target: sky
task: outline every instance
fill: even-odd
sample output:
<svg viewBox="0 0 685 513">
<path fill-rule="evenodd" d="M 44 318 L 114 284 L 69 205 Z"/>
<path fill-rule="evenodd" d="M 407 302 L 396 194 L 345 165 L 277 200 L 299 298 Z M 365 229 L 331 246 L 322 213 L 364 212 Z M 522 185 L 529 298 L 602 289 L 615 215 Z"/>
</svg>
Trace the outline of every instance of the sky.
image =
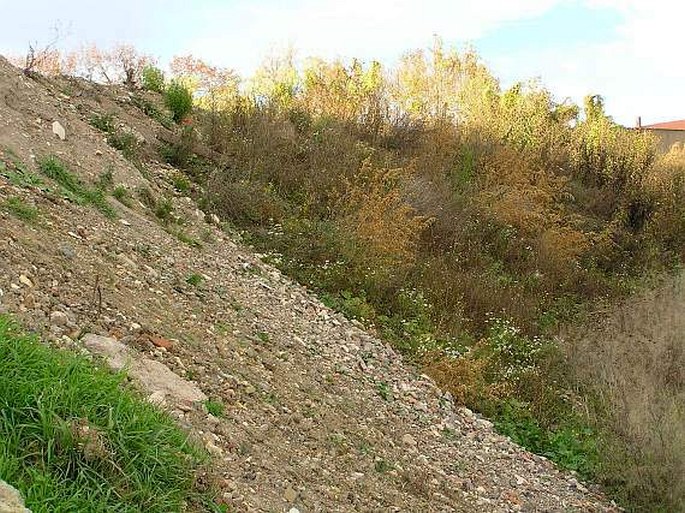
<svg viewBox="0 0 685 513">
<path fill-rule="evenodd" d="M 310 56 L 375 59 L 391 66 L 407 50 L 430 47 L 436 34 L 449 46 L 475 48 L 504 86 L 523 80 L 537 79 L 561 101 L 567 98 L 579 103 L 586 94 L 601 94 L 605 97 L 607 113 L 619 122 L 632 127 L 640 115 L 644 124 L 685 118 L 685 74 L 682 39 L 677 37 L 685 19 L 685 2 L 668 0 L 277 0 L 123 0 L 97 3 L 91 0 L 0 0 L 0 54 L 23 54 L 29 42 L 46 43 L 52 39 L 54 27 L 59 27 L 59 46 L 67 50 L 88 42 L 104 47 L 127 42 L 167 63 L 173 55 L 193 54 L 213 64 L 233 68 L 245 76 L 255 70 L 266 56 L 292 46 L 300 59 Z"/>
</svg>

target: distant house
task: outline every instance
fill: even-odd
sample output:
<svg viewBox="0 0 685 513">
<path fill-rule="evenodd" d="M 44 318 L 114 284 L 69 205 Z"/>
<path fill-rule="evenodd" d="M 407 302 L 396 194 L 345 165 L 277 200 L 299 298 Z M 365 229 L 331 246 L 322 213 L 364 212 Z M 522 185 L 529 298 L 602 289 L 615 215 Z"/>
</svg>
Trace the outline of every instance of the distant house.
<svg viewBox="0 0 685 513">
<path fill-rule="evenodd" d="M 678 143 L 685 145 L 685 120 L 679 120 L 646 125 L 641 125 L 641 119 L 638 118 L 636 129 L 648 130 L 658 137 L 660 144 L 660 150 L 665 153 L 669 151 L 673 144 Z"/>
</svg>

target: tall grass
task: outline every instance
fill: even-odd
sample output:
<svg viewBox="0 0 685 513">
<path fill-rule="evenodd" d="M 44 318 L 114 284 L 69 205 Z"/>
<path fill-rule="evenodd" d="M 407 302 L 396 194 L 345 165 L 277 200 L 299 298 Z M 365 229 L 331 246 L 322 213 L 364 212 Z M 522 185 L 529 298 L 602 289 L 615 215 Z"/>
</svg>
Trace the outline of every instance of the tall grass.
<svg viewBox="0 0 685 513">
<path fill-rule="evenodd" d="M 573 333 L 565 347 L 580 382 L 593 393 L 589 406 L 595 415 L 595 423 L 606 431 L 603 465 L 599 474 L 601 478 L 620 493 L 635 510 L 671 512 L 681 511 L 685 503 L 685 319 L 682 314 L 685 297 L 685 278 L 679 276 L 656 291 L 642 294 L 627 301 L 608 318 L 597 319 L 593 330 Z"/>
</svg>

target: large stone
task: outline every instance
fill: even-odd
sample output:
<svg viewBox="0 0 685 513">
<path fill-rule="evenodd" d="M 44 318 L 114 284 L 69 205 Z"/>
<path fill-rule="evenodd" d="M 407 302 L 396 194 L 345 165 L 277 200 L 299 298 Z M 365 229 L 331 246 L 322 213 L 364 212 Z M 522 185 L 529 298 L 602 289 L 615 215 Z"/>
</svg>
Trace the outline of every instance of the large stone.
<svg viewBox="0 0 685 513">
<path fill-rule="evenodd" d="M 60 139 L 60 140 L 64 141 L 66 138 L 66 132 L 64 128 L 59 122 L 60 121 L 54 121 L 52 125 L 52 128 L 53 134 L 57 135 Z"/>
<path fill-rule="evenodd" d="M 31 513 L 31 511 L 24 506 L 23 500 L 19 491 L 4 481 L 0 480 L 0 513 Z"/>
<path fill-rule="evenodd" d="M 118 371 L 131 366 L 132 360 L 131 352 L 127 346 L 110 337 L 106 337 L 93 334 L 86 334 L 82 340 L 85 347 L 91 352 L 105 358 L 109 366 L 113 369 Z"/>
<path fill-rule="evenodd" d="M 190 407 L 195 403 L 206 401 L 207 397 L 197 386 L 177 375 L 162 363 L 148 358 L 136 358 L 135 353 L 122 343 L 113 338 L 90 334 L 86 334 L 83 339 L 83 343 L 88 350 L 105 358 L 109 366 L 116 370 L 127 369 L 129 376 L 151 395 L 162 397 L 167 401 L 179 406 Z"/>
</svg>

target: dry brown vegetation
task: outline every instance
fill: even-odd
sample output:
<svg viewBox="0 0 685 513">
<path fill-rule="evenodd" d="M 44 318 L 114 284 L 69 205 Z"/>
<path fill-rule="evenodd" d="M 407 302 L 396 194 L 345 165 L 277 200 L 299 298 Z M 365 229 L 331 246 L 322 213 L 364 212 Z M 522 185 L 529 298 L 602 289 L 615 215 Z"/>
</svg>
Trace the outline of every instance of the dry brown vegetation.
<svg viewBox="0 0 685 513">
<path fill-rule="evenodd" d="M 565 348 L 580 382 L 597 395 L 601 407 L 597 409 L 595 422 L 613 434 L 603 449 L 605 456 L 603 476 L 630 495 L 636 506 L 648 511 L 660 502 L 664 511 L 680 511 L 685 497 L 685 319 L 682 312 L 685 301 L 685 281 L 681 275 L 654 291 L 632 298 L 608 316 L 603 315 L 580 332 L 571 335 Z"/>
</svg>

